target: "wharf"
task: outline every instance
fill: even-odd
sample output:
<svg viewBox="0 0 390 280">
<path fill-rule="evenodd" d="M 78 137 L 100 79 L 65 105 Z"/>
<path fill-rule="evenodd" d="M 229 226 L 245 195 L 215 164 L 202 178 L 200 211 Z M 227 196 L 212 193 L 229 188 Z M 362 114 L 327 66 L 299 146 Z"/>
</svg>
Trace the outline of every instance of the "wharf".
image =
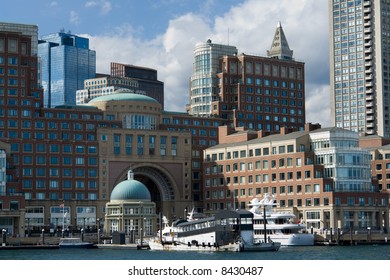
<svg viewBox="0 0 390 280">
<path fill-rule="evenodd" d="M 59 245 L 8 245 L 4 246 L 0 246 L 0 251 L 3 250 L 18 250 L 35 249 L 59 249 Z"/>
<path fill-rule="evenodd" d="M 384 233 L 383 231 L 363 230 L 357 231 L 359 230 L 336 230 L 334 231 L 326 231 L 321 233 L 315 232 L 315 245 L 368 245 L 390 245 L 390 233 Z"/>
</svg>

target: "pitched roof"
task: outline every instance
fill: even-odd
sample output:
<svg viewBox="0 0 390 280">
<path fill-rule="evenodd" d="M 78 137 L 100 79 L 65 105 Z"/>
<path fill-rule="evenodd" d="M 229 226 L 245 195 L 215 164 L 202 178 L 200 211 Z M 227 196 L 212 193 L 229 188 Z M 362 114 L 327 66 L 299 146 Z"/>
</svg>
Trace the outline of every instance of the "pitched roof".
<svg viewBox="0 0 390 280">
<path fill-rule="evenodd" d="M 268 57 L 274 58 L 285 59 L 293 59 L 293 52 L 289 47 L 287 40 L 280 22 L 279 20 L 273 40 L 271 47 L 267 52 Z"/>
</svg>

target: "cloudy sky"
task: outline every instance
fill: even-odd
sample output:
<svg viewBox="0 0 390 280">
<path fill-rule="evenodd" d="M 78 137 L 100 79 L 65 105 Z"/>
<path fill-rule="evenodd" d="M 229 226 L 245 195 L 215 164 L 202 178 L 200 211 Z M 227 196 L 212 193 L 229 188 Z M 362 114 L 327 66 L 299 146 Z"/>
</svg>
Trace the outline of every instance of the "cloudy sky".
<svg viewBox="0 0 390 280">
<path fill-rule="evenodd" d="M 328 24 L 328 5 L 326 0 L 150 0 L 79 0 L 75 1 L 55 0 L 14 0 L 3 3 L 0 12 L 0 21 L 30 24 L 38 24 L 40 36 L 63 30 L 90 38 L 90 48 L 97 51 L 97 73 L 109 73 L 110 61 L 153 68 L 158 71 L 158 79 L 165 83 L 165 98 L 166 110 L 185 112 L 185 106 L 189 101 L 189 78 L 192 72 L 193 52 L 196 43 L 211 39 L 214 43 L 235 45 L 240 52 L 264 56 L 271 45 L 277 23 L 280 21 L 296 60 L 304 61 L 306 73 L 306 121 L 330 126 L 330 118 Z"/>
</svg>

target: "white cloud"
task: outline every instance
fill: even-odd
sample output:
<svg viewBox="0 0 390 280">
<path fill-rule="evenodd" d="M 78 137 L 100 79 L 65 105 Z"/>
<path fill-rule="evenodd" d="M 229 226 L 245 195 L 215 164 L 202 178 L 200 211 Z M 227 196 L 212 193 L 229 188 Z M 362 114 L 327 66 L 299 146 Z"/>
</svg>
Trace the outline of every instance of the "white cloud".
<svg viewBox="0 0 390 280">
<path fill-rule="evenodd" d="M 72 10 L 71 12 L 70 10 L 70 13 L 69 22 L 73 24 L 78 25 L 80 21 L 79 16 L 79 14 L 77 12 Z"/>
<path fill-rule="evenodd" d="M 88 1 L 85 3 L 85 7 L 88 8 L 100 7 L 100 14 L 102 15 L 106 15 L 111 11 L 112 7 L 111 2 L 109 1 L 102 0 L 100 1 Z"/>
<path fill-rule="evenodd" d="M 97 52 L 97 72 L 109 73 L 109 62 L 118 62 L 154 68 L 158 71 L 158 79 L 165 83 L 165 104 L 166 110 L 185 111 L 185 105 L 189 99 L 189 79 L 192 71 L 193 57 L 193 51 L 196 43 L 205 41 L 209 38 L 216 43 L 236 45 L 240 52 L 264 55 L 271 45 L 277 23 L 281 21 L 290 47 L 294 52 L 294 57 L 305 62 L 306 78 L 306 122 L 319 122 L 325 126 L 330 124 L 329 104 L 328 27 L 327 1 L 299 0 L 261 0 L 249 0 L 239 6 L 234 7 L 223 16 L 216 17 L 210 20 L 203 15 L 188 13 L 171 20 L 165 32 L 149 41 L 142 41 L 137 35 L 137 30 L 127 26 L 120 26 L 112 35 L 90 37 L 90 44 Z"/>
</svg>

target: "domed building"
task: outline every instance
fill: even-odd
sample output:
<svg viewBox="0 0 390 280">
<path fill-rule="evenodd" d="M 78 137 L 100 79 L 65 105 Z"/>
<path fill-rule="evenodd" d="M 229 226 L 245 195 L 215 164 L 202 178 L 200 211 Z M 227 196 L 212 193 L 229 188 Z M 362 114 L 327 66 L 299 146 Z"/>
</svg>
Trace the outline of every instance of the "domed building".
<svg viewBox="0 0 390 280">
<path fill-rule="evenodd" d="M 129 169 L 127 176 L 127 180 L 121 182 L 115 186 L 111 193 L 110 202 L 106 203 L 105 228 L 105 235 L 107 236 L 115 232 L 123 233 L 129 237 L 129 242 L 133 243 L 136 239 L 140 239 L 153 236 L 157 229 L 156 224 L 157 217 L 156 212 L 156 204 L 152 202 L 150 192 L 144 184 L 134 179 L 133 171 Z"/>
</svg>

